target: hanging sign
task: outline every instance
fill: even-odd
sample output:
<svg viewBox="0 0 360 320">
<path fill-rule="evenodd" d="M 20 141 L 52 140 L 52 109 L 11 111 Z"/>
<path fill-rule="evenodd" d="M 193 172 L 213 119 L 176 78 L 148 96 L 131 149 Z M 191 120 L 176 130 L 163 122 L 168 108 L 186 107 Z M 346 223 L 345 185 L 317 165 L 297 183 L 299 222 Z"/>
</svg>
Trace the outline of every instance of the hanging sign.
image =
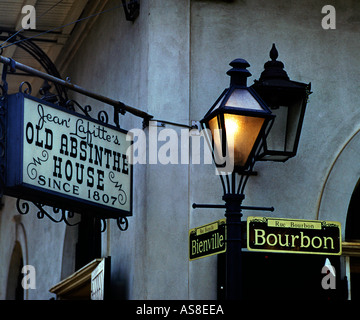
<svg viewBox="0 0 360 320">
<path fill-rule="evenodd" d="M 226 250 L 226 219 L 222 219 L 212 223 L 202 226 L 195 228 L 189 230 L 189 261 L 225 252 Z"/>
<path fill-rule="evenodd" d="M 342 250 L 341 245 L 341 226 L 340 222 L 330 221 L 308 220 L 292 219 L 257 217 L 247 217 L 247 246 L 248 250 L 253 251 L 285 252 L 292 253 L 318 254 L 331 255 L 341 255 Z"/>
<path fill-rule="evenodd" d="M 104 217 L 128 216 L 132 214 L 132 166 L 128 157 L 131 153 L 132 141 L 127 140 L 127 132 L 73 112 L 62 109 L 22 93 L 8 96 L 6 126 L 6 179 L 5 194 L 40 203 L 81 213 L 92 212 Z"/>
</svg>

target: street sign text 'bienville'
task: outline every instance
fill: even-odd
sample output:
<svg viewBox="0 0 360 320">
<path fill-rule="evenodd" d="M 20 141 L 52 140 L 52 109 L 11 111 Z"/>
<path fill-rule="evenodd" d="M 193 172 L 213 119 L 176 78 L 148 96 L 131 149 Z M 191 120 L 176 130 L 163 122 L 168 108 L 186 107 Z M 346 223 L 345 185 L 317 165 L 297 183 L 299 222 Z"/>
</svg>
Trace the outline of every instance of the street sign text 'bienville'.
<svg viewBox="0 0 360 320">
<path fill-rule="evenodd" d="M 189 230 L 189 261 L 225 252 L 226 250 L 226 219 L 222 219 L 212 223 L 202 226 L 195 228 Z"/>
<path fill-rule="evenodd" d="M 341 225 L 339 222 L 331 221 L 307 220 L 275 218 L 257 217 L 247 217 L 247 248 L 251 251 L 259 251 L 282 252 L 312 254 L 337 255 L 341 255 Z"/>
<path fill-rule="evenodd" d="M 132 214 L 132 166 L 126 152 L 131 149 L 132 142 L 126 140 L 127 132 L 117 128 L 67 110 L 62 109 L 22 93 L 8 96 L 6 123 L 6 179 L 4 193 L 19 198 L 81 213 L 92 212 L 104 217 L 128 216 Z"/>
</svg>

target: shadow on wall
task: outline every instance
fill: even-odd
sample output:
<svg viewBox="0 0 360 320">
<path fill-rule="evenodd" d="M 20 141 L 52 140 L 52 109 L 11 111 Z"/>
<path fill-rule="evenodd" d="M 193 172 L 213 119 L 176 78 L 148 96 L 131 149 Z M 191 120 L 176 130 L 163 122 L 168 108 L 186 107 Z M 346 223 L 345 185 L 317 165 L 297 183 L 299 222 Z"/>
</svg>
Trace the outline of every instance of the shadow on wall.
<svg viewBox="0 0 360 320">
<path fill-rule="evenodd" d="M 9 268 L 7 286 L 6 296 L 6 300 L 24 300 L 24 290 L 22 286 L 21 282 L 23 278 L 22 270 L 23 266 L 23 260 L 21 247 L 20 243 L 16 240 L 14 247 L 11 258 Z"/>
</svg>

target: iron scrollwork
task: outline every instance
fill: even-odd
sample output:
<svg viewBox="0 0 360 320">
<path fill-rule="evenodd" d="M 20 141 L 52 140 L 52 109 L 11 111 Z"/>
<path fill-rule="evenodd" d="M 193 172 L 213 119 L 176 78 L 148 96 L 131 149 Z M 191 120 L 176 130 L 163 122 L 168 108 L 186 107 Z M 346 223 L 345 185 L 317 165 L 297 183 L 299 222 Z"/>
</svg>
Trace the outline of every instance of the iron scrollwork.
<svg viewBox="0 0 360 320">
<path fill-rule="evenodd" d="M 71 100 L 66 101 L 65 105 L 63 106 L 67 109 L 76 112 L 76 107 L 87 117 L 91 118 L 91 117 L 90 113 L 92 108 L 91 107 L 90 105 L 85 105 L 87 106 L 83 107 L 76 101 L 71 99 Z"/>
<path fill-rule="evenodd" d="M 68 220 L 75 217 L 75 213 L 74 212 L 70 212 L 64 209 L 54 208 L 52 208 L 53 212 L 53 215 L 49 213 L 45 209 L 43 204 L 33 202 L 33 204 L 38 210 L 37 214 L 36 214 L 38 219 L 43 219 L 45 216 L 51 220 L 51 221 L 56 223 L 65 222 L 66 225 L 70 226 L 74 226 L 78 225 L 81 221 L 74 222 L 76 223 L 72 223 Z M 23 215 L 28 214 L 30 210 L 30 207 L 29 202 L 22 199 L 18 198 L 16 202 L 16 207 L 18 212 Z"/>
<path fill-rule="evenodd" d="M 73 100 L 69 100 L 65 103 L 64 107 L 69 110 L 79 113 L 78 110 L 84 115 L 91 119 L 95 119 L 91 116 L 90 112 L 92 111 L 92 107 L 89 105 L 81 106 L 77 101 Z M 106 111 L 102 110 L 98 112 L 97 119 L 101 122 L 107 125 L 109 121 L 109 117 Z"/>
<path fill-rule="evenodd" d="M 50 92 L 51 86 L 46 80 L 44 84 L 39 91 L 42 96 L 41 99 L 58 105 L 63 108 L 85 116 L 91 119 L 97 120 L 105 124 L 109 124 L 109 120 L 110 118 L 108 114 L 105 110 L 100 110 L 97 115 L 97 117 L 94 117 L 91 115 L 92 107 L 88 105 L 83 106 L 74 99 L 69 99 L 65 100 L 62 98 L 55 95 Z M 118 129 L 120 129 L 119 120 L 119 114 L 124 115 L 125 113 L 124 108 L 118 106 L 114 107 L 114 111 L 113 122 Z M 25 81 L 21 83 L 19 91 L 27 94 L 31 94 L 31 85 Z M 66 81 L 70 82 L 70 78 L 66 78 Z M 28 87 L 23 90 L 24 84 Z"/>
<path fill-rule="evenodd" d="M 41 220 L 45 217 L 49 218 L 52 222 L 57 223 L 64 222 L 68 226 L 77 226 L 81 222 L 80 219 L 73 223 L 69 220 L 75 219 L 75 215 L 80 215 L 73 212 L 58 208 L 51 208 L 54 214 L 51 214 L 46 210 L 45 205 L 39 203 L 33 202 L 33 204 L 38 210 L 36 214 L 37 218 Z M 16 208 L 19 214 L 25 215 L 29 213 L 30 209 L 30 204 L 28 201 L 18 198 L 16 202 Z M 129 225 L 127 217 L 119 217 L 115 220 L 120 231 L 126 231 Z M 101 232 L 105 232 L 107 228 L 107 221 L 103 218 L 99 218 L 101 221 Z"/>
<path fill-rule="evenodd" d="M 31 95 L 32 89 L 31 85 L 28 81 L 24 81 L 20 84 L 19 88 L 19 92 L 26 94 Z M 26 86 L 26 88 L 23 87 Z"/>
<path fill-rule="evenodd" d="M 125 217 L 118 217 L 116 221 L 117 221 L 117 225 L 120 230 L 122 231 L 126 231 L 128 228 L 128 219 Z"/>
<path fill-rule="evenodd" d="M 108 124 L 109 118 L 109 117 L 106 111 L 102 110 L 98 113 L 98 120 L 102 122 L 103 123 Z"/>
<path fill-rule="evenodd" d="M 125 231 L 127 230 L 129 226 L 128 219 L 125 217 L 118 217 L 116 220 L 117 224 L 117 228 L 118 227 L 120 231 Z M 102 233 L 106 231 L 107 227 L 107 219 L 101 219 L 101 231 Z"/>
</svg>

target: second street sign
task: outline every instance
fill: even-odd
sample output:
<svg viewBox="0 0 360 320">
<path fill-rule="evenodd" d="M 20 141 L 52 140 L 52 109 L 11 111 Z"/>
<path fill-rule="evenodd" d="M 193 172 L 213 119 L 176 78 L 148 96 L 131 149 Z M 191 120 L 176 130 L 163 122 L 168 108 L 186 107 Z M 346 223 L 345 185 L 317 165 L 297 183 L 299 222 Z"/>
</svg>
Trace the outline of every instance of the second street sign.
<svg viewBox="0 0 360 320">
<path fill-rule="evenodd" d="M 337 255 L 341 255 L 341 226 L 339 222 L 329 221 L 289 219 L 258 217 L 247 217 L 247 250 L 254 251 L 282 252 L 312 254 Z"/>
<path fill-rule="evenodd" d="M 189 230 L 189 261 L 225 252 L 226 250 L 226 219 L 222 219 L 212 223 L 202 226 L 195 228 Z"/>
</svg>

